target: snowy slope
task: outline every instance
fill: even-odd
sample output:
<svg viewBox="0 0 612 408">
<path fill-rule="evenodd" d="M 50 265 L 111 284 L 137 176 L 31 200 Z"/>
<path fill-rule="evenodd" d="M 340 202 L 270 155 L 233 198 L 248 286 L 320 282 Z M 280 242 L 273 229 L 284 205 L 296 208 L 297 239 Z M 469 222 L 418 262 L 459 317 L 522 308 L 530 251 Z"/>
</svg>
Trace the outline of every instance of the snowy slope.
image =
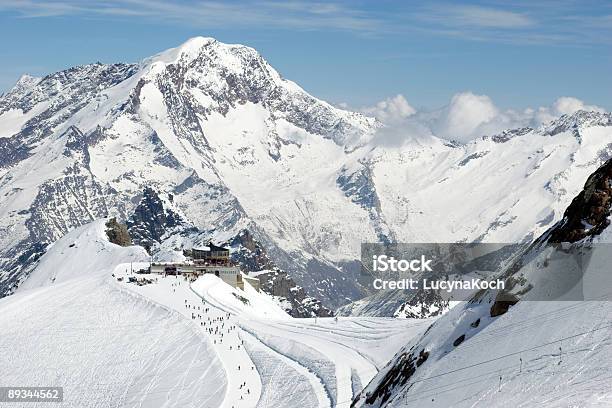
<svg viewBox="0 0 612 408">
<path fill-rule="evenodd" d="M 109 242 L 105 232 L 106 228 L 106 220 L 97 220 L 72 231 L 52 245 L 47 253 L 43 255 L 35 270 L 24 283 L 20 286 L 19 291 L 57 284 L 76 278 L 87 278 L 105 276 L 113 272 L 117 264 L 133 262 L 141 262 L 147 259 L 148 255 L 142 247 L 121 247 Z"/>
<path fill-rule="evenodd" d="M 128 263 L 118 267 L 118 262 L 142 260 L 142 248 L 123 248 L 106 242 L 101 220 L 80 228 L 59 241 L 48 251 L 40 265 L 31 275 L 32 282 L 17 293 L 0 300 L 0 326 L 4 329 L 0 338 L 0 365 L 12 368 L 0 372 L 0 383 L 64 387 L 64 402 L 56 406 L 80 408 L 105 406 L 188 407 L 219 407 L 227 384 L 227 377 L 219 360 L 201 334 L 172 311 L 155 306 L 150 300 L 136 297 L 117 286 L 111 275 L 114 269 L 124 270 Z M 45 404 L 30 404 L 37 407 Z"/>
<path fill-rule="evenodd" d="M 469 326 L 481 315 L 486 317 L 489 307 L 458 307 L 442 317 L 427 335 L 405 347 L 365 390 L 362 398 L 355 406 L 416 407 L 425 405 L 435 407 L 471 407 L 475 406 L 498 407 L 516 406 L 561 407 L 575 406 L 588 407 L 608 407 L 612 400 L 609 384 L 612 380 L 610 362 L 612 347 L 610 340 L 610 301 L 604 302 L 520 302 L 506 315 L 492 321 L 480 320 L 486 328 L 479 330 Z M 411 367 L 416 366 L 421 350 L 429 352 L 427 360 L 412 373 Z M 456 339 L 465 332 L 469 338 L 458 346 L 452 346 Z"/>
<path fill-rule="evenodd" d="M 132 273 L 148 266 L 148 257 L 140 247 L 118 247 L 105 239 L 104 220 L 98 220 L 74 230 L 51 247 L 23 286 L 15 293 L 0 300 L 0 323 L 5 329 L 0 339 L 0 364 L 11 369 L 0 372 L 0 383 L 64 386 L 65 401 L 57 406 L 81 408 L 105 406 L 146 407 L 282 407 L 297 406 L 320 407 L 347 406 L 362 388 L 409 337 L 421 334 L 430 322 L 425 320 L 369 318 L 292 319 L 267 295 L 247 286 L 244 291 L 232 288 L 214 276 L 204 276 L 192 284 L 181 277 Z"/>
<path fill-rule="evenodd" d="M 612 279 L 609 274 L 611 237 L 610 218 L 612 202 L 612 159 L 589 177 L 584 187 L 564 213 L 563 218 L 533 244 L 525 248 L 501 274 L 512 285 L 503 293 L 489 291 L 476 295 L 472 301 L 455 307 L 435 322 L 424 335 L 407 343 L 365 389 L 352 405 L 362 407 L 419 407 L 425 405 L 433 407 L 532 407 L 606 407 L 612 405 L 612 359 L 612 320 Z M 589 254 L 586 262 L 581 262 L 583 270 L 578 281 L 574 277 L 575 256 L 564 256 L 572 247 Z M 550 243 L 565 242 L 554 258 Z M 576 295 L 584 296 L 582 301 Z"/>
<path fill-rule="evenodd" d="M 247 286 L 244 291 L 232 288 L 215 276 L 203 276 L 191 284 L 180 278 L 138 274 L 137 279 L 149 279 L 154 282 L 140 286 L 123 280 L 122 286 L 164 307 L 175 310 L 191 321 L 208 337 L 221 361 L 228 376 L 228 389 L 237 391 L 226 395 L 222 406 L 292 406 L 296 404 L 324 407 L 348 405 L 364 384 L 368 382 L 399 347 L 407 336 L 417 336 L 430 324 L 427 320 L 399 320 L 380 318 L 344 318 L 292 319 L 267 295 Z M 240 387 L 244 381 L 248 385 Z"/>
<path fill-rule="evenodd" d="M 193 291 L 218 308 L 230 313 L 247 317 L 251 314 L 261 318 L 274 319 L 290 319 L 290 317 L 271 297 L 257 291 L 246 281 L 244 291 L 239 291 L 233 288 L 214 276 L 204 276 L 191 285 Z"/>
<path fill-rule="evenodd" d="M 0 97 L 0 195 L 0 256 L 2 293 L 11 293 L 49 244 L 82 224 L 108 215 L 130 219 L 149 187 L 173 199 L 173 205 L 182 218 L 184 229 L 171 238 L 166 251 L 205 237 L 224 241 L 247 229 L 264 245 L 276 265 L 288 271 L 298 284 L 331 306 L 339 306 L 368 294 L 351 275 L 363 241 L 523 241 L 538 235 L 560 218 L 562 210 L 579 190 L 583 179 L 610 155 L 611 118 L 608 113 L 578 112 L 538 129 L 520 129 L 457 146 L 429 134 L 397 146 L 376 143 L 376 132 L 382 125 L 372 118 L 334 107 L 309 95 L 296 84 L 283 78 L 251 47 L 221 43 L 213 39 L 199 37 L 135 64 L 92 64 L 73 68 L 36 79 L 24 77 L 12 90 Z"/>
</svg>

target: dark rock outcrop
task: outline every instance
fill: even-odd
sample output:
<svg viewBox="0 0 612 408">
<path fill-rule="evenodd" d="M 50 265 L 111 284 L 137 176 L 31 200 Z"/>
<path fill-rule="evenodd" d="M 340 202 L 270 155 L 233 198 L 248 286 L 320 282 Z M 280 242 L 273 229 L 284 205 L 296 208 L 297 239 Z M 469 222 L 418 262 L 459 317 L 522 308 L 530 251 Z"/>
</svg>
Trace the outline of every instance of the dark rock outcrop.
<svg viewBox="0 0 612 408">
<path fill-rule="evenodd" d="M 135 244 L 140 245 L 146 248 L 150 249 L 153 244 L 160 243 L 167 232 L 184 223 L 179 215 L 170 209 L 166 208 L 162 200 L 156 191 L 149 187 L 146 187 L 143 192 L 143 196 L 130 217 L 127 221 L 127 226 Z"/>
<path fill-rule="evenodd" d="M 404 385 L 414 374 L 417 368 L 425 362 L 429 356 L 429 352 L 423 349 L 418 354 L 413 350 L 407 353 L 405 352 L 396 357 L 395 365 L 389 369 L 383 377 L 375 391 L 365 395 L 365 403 L 372 405 L 376 403 L 382 407 L 393 395 L 393 391 L 397 386 Z M 361 395 L 357 395 L 350 407 L 354 407 L 361 398 Z"/>
<path fill-rule="evenodd" d="M 110 242 L 124 247 L 132 245 L 131 239 L 126 225 L 118 222 L 113 216 L 105 225 L 107 226 L 106 233 Z"/>
<path fill-rule="evenodd" d="M 465 334 L 461 334 L 453 343 L 453 346 L 456 347 L 460 345 L 465 339 Z"/>
<path fill-rule="evenodd" d="M 245 229 L 228 241 L 225 245 L 230 247 L 232 249 L 231 254 L 232 261 L 240 264 L 245 271 L 252 272 L 268 269 L 273 269 L 275 266 L 264 247 L 256 240 L 251 232 Z"/>
<path fill-rule="evenodd" d="M 260 280 L 261 290 L 270 295 L 275 296 L 284 307 L 285 311 L 295 318 L 314 317 L 326 317 L 333 316 L 333 312 L 322 304 L 320 300 L 308 295 L 303 288 L 297 285 L 287 272 L 278 268 L 271 259 L 263 246 L 250 231 L 245 229 L 222 245 L 231 247 L 231 260 L 239 265 L 244 272 L 252 272 L 269 271 L 256 275 Z"/>
<path fill-rule="evenodd" d="M 575 242 L 589 236 L 594 236 L 600 234 L 610 223 L 609 219 L 612 203 L 612 159 L 610 159 L 587 179 L 584 188 L 565 211 L 563 219 L 553 228 L 550 234 L 549 242 L 553 243 L 568 242 Z"/>
<path fill-rule="evenodd" d="M 519 299 L 515 297 L 514 299 L 507 299 L 511 295 L 507 293 L 502 293 L 504 294 L 495 300 L 490 310 L 490 317 L 497 317 L 502 315 L 506 313 L 510 308 L 512 306 L 518 303 Z"/>
<path fill-rule="evenodd" d="M 286 301 L 286 310 L 291 316 L 300 318 L 309 317 L 328 317 L 333 316 L 333 312 L 322 304 L 320 300 L 306 294 L 303 288 L 297 285 L 287 273 L 278 269 L 276 269 L 269 272 L 258 275 L 261 287 L 263 291 L 273 296 L 280 298 L 281 302 Z"/>
</svg>

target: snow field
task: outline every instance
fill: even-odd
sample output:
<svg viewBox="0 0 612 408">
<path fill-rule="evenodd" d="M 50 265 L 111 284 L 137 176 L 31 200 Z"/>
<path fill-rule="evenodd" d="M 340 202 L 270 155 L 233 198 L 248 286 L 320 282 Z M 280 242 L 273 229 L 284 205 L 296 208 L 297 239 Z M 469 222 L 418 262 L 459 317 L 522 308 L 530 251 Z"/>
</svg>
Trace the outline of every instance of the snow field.
<svg viewBox="0 0 612 408">
<path fill-rule="evenodd" d="M 174 309 L 203 332 L 225 368 L 228 385 L 222 407 L 348 406 L 362 384 L 367 384 L 381 365 L 406 341 L 406 336 L 415 335 L 425 330 L 429 322 L 378 318 L 342 318 L 292 319 L 267 295 L 256 291 L 246 283 L 244 291 L 232 288 L 213 275 L 204 275 L 191 284 L 182 277 L 144 274 L 132 276 L 153 281 L 142 286 L 127 282 L 127 275 L 123 279 L 122 286 L 166 308 Z M 240 386 L 246 382 L 248 393 Z M 224 330 L 222 338 L 215 330 Z"/>
<path fill-rule="evenodd" d="M 150 302 L 122 292 L 106 280 L 88 278 L 72 280 L 49 287 L 24 291 L 0 300 L 0 326 L 4 328 L 0 340 L 0 365 L 11 369 L 0 372 L 0 382 L 7 385 L 38 386 L 64 386 L 64 402 L 53 406 L 74 408 L 93 407 L 202 407 L 215 408 L 220 405 L 226 385 L 224 368 L 212 350 L 193 329 L 167 310 L 154 306 Z M 48 403 L 28 403 L 27 407 L 48 407 Z"/>
<path fill-rule="evenodd" d="M 261 381 L 253 363 L 246 351 L 239 336 L 235 318 L 230 314 L 213 306 L 197 295 L 190 287 L 190 282 L 186 281 L 183 277 L 175 276 L 164 277 L 159 275 L 136 275 L 140 278 L 157 280 L 155 283 L 141 286 L 123 281 L 122 286 L 143 296 L 162 306 L 175 311 L 183 317 L 191 321 L 194 326 L 200 330 L 208 346 L 212 348 L 222 364 L 227 378 L 227 385 L 221 407 L 255 407 L 261 393 Z"/>
<path fill-rule="evenodd" d="M 106 241 L 104 220 L 98 220 L 71 232 L 50 247 L 28 280 L 16 294 L 0 299 L 0 325 L 7 328 L 0 338 L 0 364 L 13 370 L 0 372 L 0 383 L 28 386 L 64 386 L 66 400 L 58 407 L 167 407 L 311 407 L 347 406 L 354 395 L 406 341 L 424 331 L 430 322 L 380 318 L 345 318 L 293 319 L 269 296 L 245 284 L 245 290 L 234 289 L 213 275 L 206 275 L 191 283 L 181 277 L 134 273 L 148 266 L 147 255 L 140 247 L 121 247 Z"/>
</svg>

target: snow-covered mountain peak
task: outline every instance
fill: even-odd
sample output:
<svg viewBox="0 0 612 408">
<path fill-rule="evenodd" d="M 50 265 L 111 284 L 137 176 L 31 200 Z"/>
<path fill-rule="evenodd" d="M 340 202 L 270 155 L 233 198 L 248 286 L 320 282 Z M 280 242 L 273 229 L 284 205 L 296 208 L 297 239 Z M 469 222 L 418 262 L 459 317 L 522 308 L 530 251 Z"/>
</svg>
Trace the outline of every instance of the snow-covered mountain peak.
<svg viewBox="0 0 612 408">
<path fill-rule="evenodd" d="M 579 110 L 571 114 L 565 114 L 548 124 L 543 126 L 543 131 L 550 135 L 554 135 L 568 131 L 576 132 L 585 128 L 600 126 L 612 126 L 612 113 L 608 112 L 591 111 L 583 110 Z"/>
<path fill-rule="evenodd" d="M 34 86 L 41 81 L 42 78 L 39 77 L 35 77 L 28 74 L 23 74 L 18 80 L 13 87 L 12 90 L 17 91 L 33 87 Z"/>
<path fill-rule="evenodd" d="M 215 44 L 220 44 L 215 38 L 198 36 L 189 39 L 180 45 L 161 52 L 151 57 L 145 58 L 142 63 L 147 64 L 153 62 L 163 62 L 169 64 L 178 62 L 182 59 L 184 60 L 196 58 L 200 53 L 205 52 L 205 47 L 214 45 Z"/>
<path fill-rule="evenodd" d="M 216 43 L 220 43 L 214 38 L 201 36 L 197 36 L 189 39 L 179 46 L 178 48 L 182 50 L 182 52 L 188 52 L 193 51 L 198 52 L 202 47 Z M 242 46 L 241 44 L 237 46 Z"/>
<path fill-rule="evenodd" d="M 254 48 L 225 44 L 210 38 L 199 37 L 135 64 L 87 64 L 51 74 L 38 81 L 23 79 L 22 87 L 0 97 L 0 196 L 6 197 L 0 208 L 0 258 L 5 272 L 0 282 L 10 281 L 13 289 L 22 266 L 42 253 L 45 247 L 75 228 L 94 219 L 112 215 L 125 222 L 138 210 L 145 188 L 150 187 L 162 197 L 172 195 L 180 223 L 171 216 L 168 225 L 149 225 L 155 239 L 182 229 L 196 228 L 203 238 L 229 239 L 245 228 L 267 249 L 274 262 L 305 288 L 315 288 L 308 294 L 341 302 L 363 296 L 355 282 L 343 274 L 344 263 L 358 260 L 360 242 L 465 241 L 520 241 L 539 234 L 555 222 L 589 173 L 612 153 L 609 143 L 610 126 L 595 126 L 610 119 L 604 114 L 579 113 L 560 119 L 560 126 L 582 117 L 584 144 L 569 131 L 550 138 L 540 129 L 524 129 L 503 134 L 504 143 L 480 139 L 465 145 L 453 145 L 432 136 L 396 146 L 380 144 L 374 149 L 360 148 L 369 142 L 381 125 L 375 119 L 331 106 L 281 76 Z M 173 238 L 166 249 L 175 250 L 191 243 L 190 231 Z M 141 209 L 152 212 L 161 221 L 169 218 L 153 200 Z M 475 221 L 474 208 L 481 209 Z M 432 216 L 441 221 L 432 225 Z"/>
<path fill-rule="evenodd" d="M 279 73 L 267 63 L 263 57 L 253 48 L 239 44 L 227 44 L 210 37 L 193 37 L 177 47 L 169 49 L 146 59 L 141 62 L 142 67 L 155 67 L 173 65 L 180 68 L 187 75 L 191 74 L 191 79 L 197 80 L 197 73 L 219 78 L 224 72 L 246 77 L 252 75 L 262 77 L 278 86 L 294 87 L 295 90 L 302 90 L 296 84 L 282 79 Z M 258 78 L 250 78 L 254 81 Z"/>
</svg>

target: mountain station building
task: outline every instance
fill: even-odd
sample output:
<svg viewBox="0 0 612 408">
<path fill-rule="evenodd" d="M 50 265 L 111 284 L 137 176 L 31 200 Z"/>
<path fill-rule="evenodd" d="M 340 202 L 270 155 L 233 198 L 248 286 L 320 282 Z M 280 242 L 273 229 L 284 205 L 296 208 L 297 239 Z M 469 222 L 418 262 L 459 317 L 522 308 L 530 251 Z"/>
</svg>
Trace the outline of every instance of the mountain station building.
<svg viewBox="0 0 612 408">
<path fill-rule="evenodd" d="M 189 279 L 195 279 L 200 276 L 206 274 L 213 274 L 221 279 L 226 283 L 236 288 L 244 290 L 244 282 L 247 282 L 258 291 L 260 290 L 260 283 L 258 278 L 250 277 L 241 271 L 239 267 L 230 261 L 230 249 L 209 243 L 208 245 L 200 247 L 195 247 L 187 251 L 188 259 L 182 262 L 152 262 L 150 268 L 150 273 L 169 275 L 181 275 Z"/>
</svg>

